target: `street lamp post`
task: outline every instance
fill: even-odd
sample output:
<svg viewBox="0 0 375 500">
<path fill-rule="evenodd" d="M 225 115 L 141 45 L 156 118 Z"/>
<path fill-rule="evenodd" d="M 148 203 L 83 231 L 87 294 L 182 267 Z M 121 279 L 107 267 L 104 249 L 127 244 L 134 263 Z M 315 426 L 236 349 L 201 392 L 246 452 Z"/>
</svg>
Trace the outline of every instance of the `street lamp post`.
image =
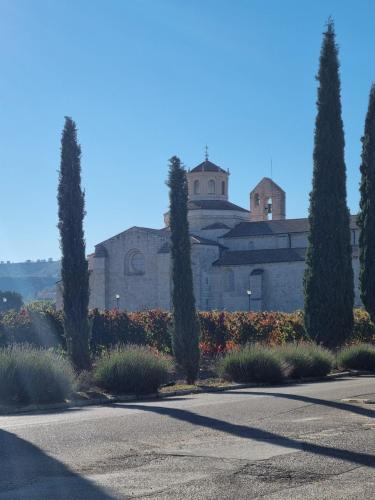
<svg viewBox="0 0 375 500">
<path fill-rule="evenodd" d="M 5 297 L 2 298 L 4 312 L 6 310 L 6 306 L 8 299 Z"/>
<path fill-rule="evenodd" d="M 248 296 L 248 310 L 250 313 L 251 309 L 251 296 L 252 292 L 251 290 L 247 290 L 247 292 L 246 292 Z"/>
<path fill-rule="evenodd" d="M 119 305 L 120 295 L 118 294 L 115 295 L 116 305 L 116 309 L 119 310 Z"/>
</svg>

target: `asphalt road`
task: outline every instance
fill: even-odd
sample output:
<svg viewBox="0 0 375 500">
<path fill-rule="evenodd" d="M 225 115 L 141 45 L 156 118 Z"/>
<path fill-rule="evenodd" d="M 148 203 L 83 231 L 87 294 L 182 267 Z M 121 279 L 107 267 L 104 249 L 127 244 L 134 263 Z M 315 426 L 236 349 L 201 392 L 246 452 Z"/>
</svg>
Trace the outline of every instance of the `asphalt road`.
<svg viewBox="0 0 375 500">
<path fill-rule="evenodd" d="M 101 407 L 89 407 L 60 412 L 0 417 L 0 499 L 86 499 L 142 498 L 161 499 L 312 499 L 375 499 L 375 406 L 348 403 L 341 400 L 375 393 L 375 377 L 360 377 L 313 384 L 253 389 L 178 397 L 159 401 L 137 402 Z"/>
</svg>

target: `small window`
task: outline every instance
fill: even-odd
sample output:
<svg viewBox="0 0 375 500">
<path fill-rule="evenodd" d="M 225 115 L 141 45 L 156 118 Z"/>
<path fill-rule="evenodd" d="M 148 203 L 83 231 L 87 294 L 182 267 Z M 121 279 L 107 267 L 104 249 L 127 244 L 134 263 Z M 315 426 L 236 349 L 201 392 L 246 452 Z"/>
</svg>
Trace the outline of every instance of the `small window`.
<svg viewBox="0 0 375 500">
<path fill-rule="evenodd" d="M 254 198 L 255 207 L 256 206 L 260 206 L 260 197 L 258 193 L 255 193 Z"/>
<path fill-rule="evenodd" d="M 199 194 L 199 182 L 200 181 L 196 180 L 194 182 L 194 190 L 193 188 L 194 194 Z"/>
<path fill-rule="evenodd" d="M 265 207 L 268 220 L 271 220 L 272 218 L 272 198 L 270 197 L 269 196 L 266 208 Z"/>
<path fill-rule="evenodd" d="M 215 194 L 215 181 L 213 180 L 209 180 L 208 185 L 208 194 Z"/>
<path fill-rule="evenodd" d="M 221 186 L 221 194 L 224 195 L 226 194 L 225 189 L 225 181 L 222 181 Z"/>
</svg>

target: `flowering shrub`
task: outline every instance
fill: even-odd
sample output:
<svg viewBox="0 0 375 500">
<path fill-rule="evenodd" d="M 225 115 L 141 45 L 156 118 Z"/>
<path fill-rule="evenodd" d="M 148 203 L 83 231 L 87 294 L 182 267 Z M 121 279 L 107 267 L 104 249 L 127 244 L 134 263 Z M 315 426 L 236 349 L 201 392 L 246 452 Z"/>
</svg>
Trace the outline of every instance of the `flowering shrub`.
<svg viewBox="0 0 375 500">
<path fill-rule="evenodd" d="M 62 313 L 56 311 L 52 306 L 48 305 L 43 307 L 33 306 L 22 309 L 18 312 L 14 310 L 0 314 L 0 345 L 9 345 L 17 343 L 27 343 L 35 346 L 52 347 L 60 346 L 65 348 L 65 340 L 62 322 Z"/>
<path fill-rule="evenodd" d="M 230 351 L 239 346 L 259 342 L 271 345 L 281 345 L 285 343 L 308 340 L 304 328 L 302 310 L 291 313 L 273 312 L 242 312 L 210 311 L 199 313 L 201 334 L 200 345 L 202 355 L 214 355 Z M 93 352 L 100 352 L 105 348 L 120 344 L 148 345 L 160 352 L 171 353 L 171 334 L 172 320 L 171 313 L 159 310 L 149 310 L 131 313 L 114 310 L 100 311 L 95 309 L 90 312 L 91 338 L 91 348 Z M 43 304 L 25 308 L 18 312 L 12 311 L 0 315 L 0 346 L 26 342 L 39 347 L 66 346 L 62 323 L 62 313 L 51 306 Z M 375 326 L 371 323 L 368 313 L 361 309 L 356 309 L 353 314 L 355 319 L 353 333 L 348 343 L 375 342 Z"/>
<path fill-rule="evenodd" d="M 371 321 L 368 312 L 363 309 L 358 308 L 354 310 L 354 325 L 352 338 L 351 338 L 349 343 L 358 343 L 375 342 L 375 325 Z"/>
</svg>

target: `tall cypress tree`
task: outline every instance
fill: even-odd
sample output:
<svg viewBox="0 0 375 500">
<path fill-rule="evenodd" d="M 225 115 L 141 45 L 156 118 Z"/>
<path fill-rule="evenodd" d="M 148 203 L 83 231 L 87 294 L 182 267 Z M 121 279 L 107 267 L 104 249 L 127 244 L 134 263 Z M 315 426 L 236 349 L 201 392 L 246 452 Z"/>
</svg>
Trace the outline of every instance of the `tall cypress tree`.
<svg viewBox="0 0 375 500">
<path fill-rule="evenodd" d="M 358 219 L 358 224 L 361 230 L 359 239 L 360 261 L 360 285 L 361 297 L 364 305 L 371 317 L 372 321 L 375 321 L 375 86 L 374 83 L 371 87 L 367 114 L 365 122 L 364 136 L 362 138 L 362 162 L 360 168 L 361 174 L 360 197 L 360 213 Z"/>
<path fill-rule="evenodd" d="M 75 123 L 70 117 L 66 117 L 61 142 L 61 159 L 59 175 L 58 198 L 58 215 L 59 221 L 58 226 L 60 233 L 60 245 L 62 253 L 62 262 L 61 269 L 63 292 L 63 315 L 64 327 L 69 355 L 75 368 L 79 370 L 88 369 L 90 365 L 89 340 L 88 305 L 89 295 L 89 286 L 88 265 L 85 254 L 85 244 L 83 226 L 83 220 L 85 215 L 84 202 L 84 194 L 81 188 L 81 148 L 77 141 L 77 131 Z"/>
<path fill-rule="evenodd" d="M 344 135 L 341 113 L 339 66 L 338 55 L 333 22 L 329 20 L 324 35 L 320 58 L 320 66 L 317 78 L 319 82 L 313 156 L 313 180 L 310 198 L 309 218 L 310 230 L 304 281 L 305 297 L 305 326 L 309 335 L 318 342 L 331 347 L 339 345 L 350 335 L 353 325 L 353 306 L 354 294 L 352 261 L 350 239 L 350 217 L 346 201 L 346 170 L 344 156 Z"/>
<path fill-rule="evenodd" d="M 193 384 L 197 378 L 199 367 L 199 325 L 196 312 L 193 288 L 193 280 L 191 264 L 191 249 L 187 213 L 188 193 L 186 173 L 178 157 L 174 156 L 170 159 L 168 185 L 170 189 L 170 218 L 171 240 L 172 275 L 173 330 L 172 337 L 173 350 L 177 363 L 184 369 L 188 383 Z"/>
</svg>

